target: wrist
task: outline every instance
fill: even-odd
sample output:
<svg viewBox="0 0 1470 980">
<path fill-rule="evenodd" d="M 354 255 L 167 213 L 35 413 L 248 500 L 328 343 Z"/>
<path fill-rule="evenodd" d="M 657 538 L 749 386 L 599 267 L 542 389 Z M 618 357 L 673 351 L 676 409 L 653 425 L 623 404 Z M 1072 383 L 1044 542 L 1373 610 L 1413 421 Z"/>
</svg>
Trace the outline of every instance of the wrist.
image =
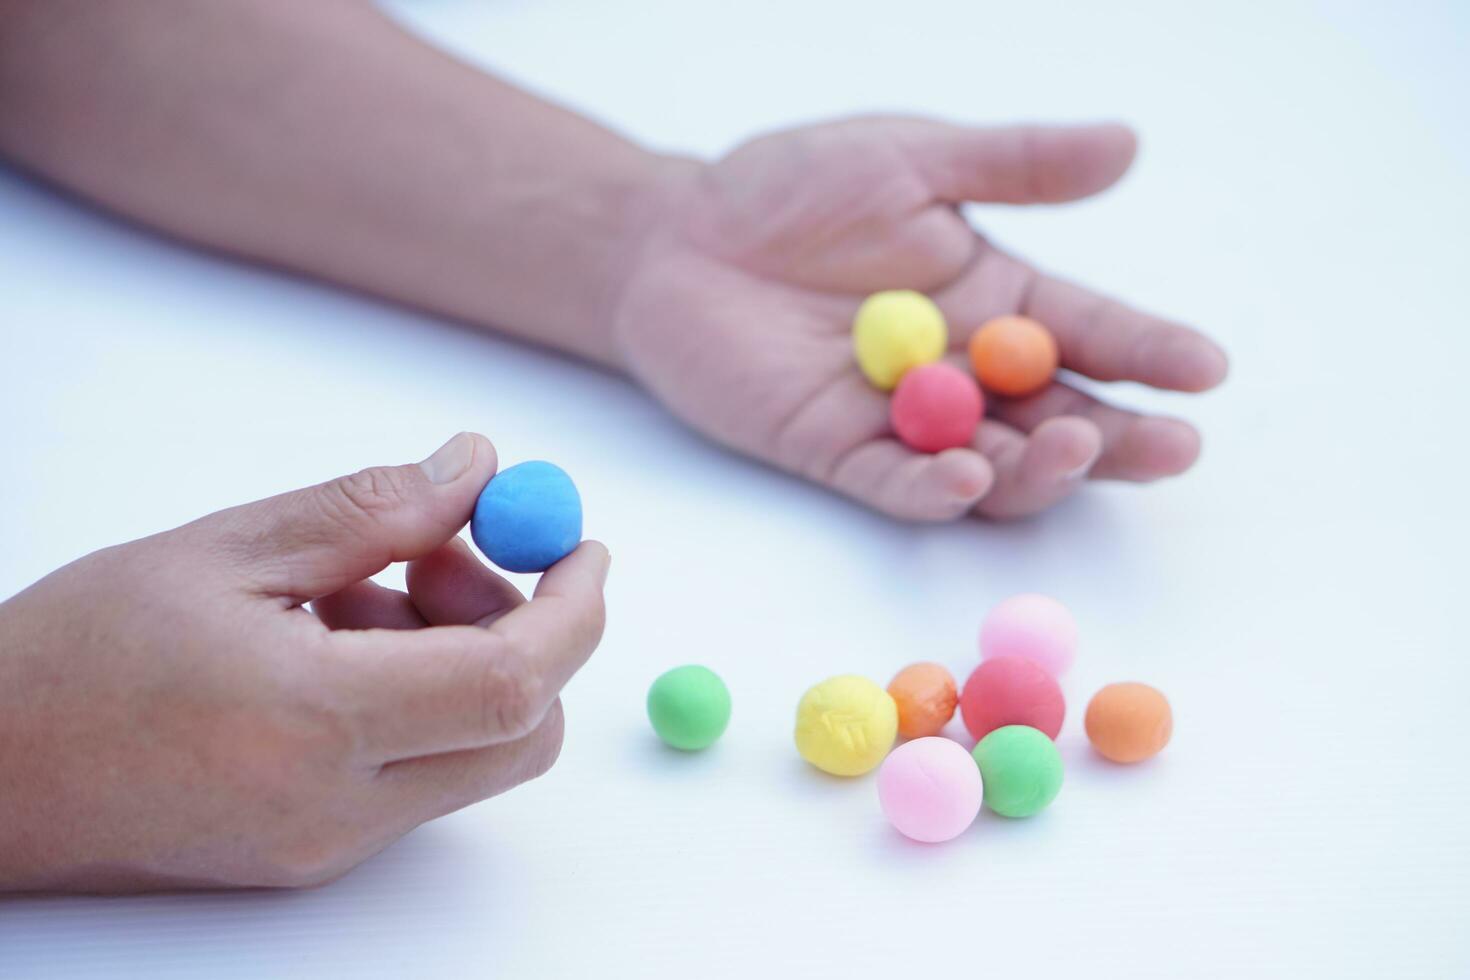
<svg viewBox="0 0 1470 980">
<path fill-rule="evenodd" d="M 626 184 L 619 206 L 620 222 L 615 247 L 611 250 L 594 308 L 589 309 L 586 321 L 596 334 L 599 351 L 594 360 L 622 374 L 632 374 L 626 352 L 616 333 L 616 317 L 629 283 L 647 257 L 652 246 L 669 225 L 669 221 L 698 179 L 705 164 L 691 157 L 650 153 L 645 154 L 636 179 Z"/>
<path fill-rule="evenodd" d="M 577 151 L 556 150 L 552 166 L 540 165 L 475 187 L 453 221 L 466 231 L 461 243 L 441 253 L 448 265 L 432 293 L 414 301 L 421 305 L 506 332 L 626 374 L 628 368 L 613 335 L 614 316 L 628 281 L 671 208 L 702 167 L 692 159 L 655 154 L 614 137 Z"/>
</svg>

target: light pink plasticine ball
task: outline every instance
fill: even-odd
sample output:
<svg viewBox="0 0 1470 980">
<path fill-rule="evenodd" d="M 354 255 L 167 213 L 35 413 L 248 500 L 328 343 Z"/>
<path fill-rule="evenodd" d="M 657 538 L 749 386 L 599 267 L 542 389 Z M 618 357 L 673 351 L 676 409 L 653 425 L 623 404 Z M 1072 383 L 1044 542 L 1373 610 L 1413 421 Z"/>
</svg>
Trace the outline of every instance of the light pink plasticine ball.
<svg viewBox="0 0 1470 980">
<path fill-rule="evenodd" d="M 880 805 L 892 825 L 907 837 L 921 842 L 934 843 L 950 840 L 966 830 L 977 816 L 982 803 L 983 787 L 979 770 L 972 756 L 961 745 L 947 738 L 932 736 L 907 742 L 891 752 L 880 767 L 877 778 Z"/>
<path fill-rule="evenodd" d="M 1071 666 L 1075 658 L 1078 639 L 1078 627 L 1071 613 L 1058 600 L 1039 594 L 1021 594 L 1003 600 L 986 615 L 981 627 L 979 642 L 982 659 L 1004 656 L 1019 656 L 1032 660 L 1054 676 L 1060 676 Z"/>
</svg>

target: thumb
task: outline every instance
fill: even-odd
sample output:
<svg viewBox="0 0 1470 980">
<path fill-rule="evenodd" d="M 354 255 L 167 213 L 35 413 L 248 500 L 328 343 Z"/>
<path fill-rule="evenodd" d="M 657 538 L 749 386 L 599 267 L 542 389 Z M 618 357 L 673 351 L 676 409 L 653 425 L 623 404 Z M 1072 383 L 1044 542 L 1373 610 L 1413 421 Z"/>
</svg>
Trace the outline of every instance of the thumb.
<svg viewBox="0 0 1470 980">
<path fill-rule="evenodd" d="M 483 435 L 459 433 L 421 463 L 371 468 L 314 486 L 224 511 L 198 522 L 202 530 L 212 530 L 223 551 L 238 560 L 259 591 L 304 601 L 326 595 L 373 575 L 391 563 L 415 559 L 431 553 L 453 537 L 468 522 L 478 496 L 497 468 L 495 448 Z"/>
<path fill-rule="evenodd" d="M 991 128 L 970 128 L 929 121 L 911 129 L 905 140 L 909 152 L 934 195 L 947 202 L 1048 203 L 1073 200 L 1093 195 L 1113 185 L 1128 169 L 1137 151 L 1137 138 L 1128 127 L 1117 124 L 1046 126 L 1027 125 Z"/>
</svg>

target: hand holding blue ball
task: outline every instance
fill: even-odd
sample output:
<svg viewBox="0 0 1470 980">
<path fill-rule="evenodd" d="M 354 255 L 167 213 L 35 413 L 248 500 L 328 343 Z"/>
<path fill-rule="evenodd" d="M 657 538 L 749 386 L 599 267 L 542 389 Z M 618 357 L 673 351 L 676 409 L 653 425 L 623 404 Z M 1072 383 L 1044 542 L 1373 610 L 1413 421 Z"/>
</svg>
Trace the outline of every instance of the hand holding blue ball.
<svg viewBox="0 0 1470 980">
<path fill-rule="evenodd" d="M 471 535 L 476 545 L 492 563 L 510 572 L 541 572 L 568 555 L 576 548 L 582 537 L 582 512 L 579 494 L 568 474 L 556 465 L 543 461 L 528 461 L 508 468 L 495 475 L 480 494 L 471 520 Z"/>
</svg>

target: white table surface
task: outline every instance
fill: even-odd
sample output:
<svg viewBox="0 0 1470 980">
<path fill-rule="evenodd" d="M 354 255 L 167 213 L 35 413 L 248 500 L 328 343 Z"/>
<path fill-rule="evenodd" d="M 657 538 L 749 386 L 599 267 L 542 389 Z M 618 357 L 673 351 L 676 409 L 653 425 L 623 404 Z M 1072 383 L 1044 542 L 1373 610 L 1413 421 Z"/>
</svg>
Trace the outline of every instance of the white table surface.
<svg viewBox="0 0 1470 980">
<path fill-rule="evenodd" d="M 1200 400 L 1120 389 L 1118 398 L 1189 415 L 1205 429 L 1206 455 L 1187 478 L 1148 488 L 1100 486 L 1042 519 L 1012 526 L 903 527 L 700 442 L 627 383 L 497 339 L 301 281 L 195 254 L 83 209 L 29 180 L 0 170 L 0 596 L 81 554 L 215 509 L 369 465 L 418 459 L 460 427 L 491 434 L 506 462 L 537 455 L 566 465 L 585 494 L 588 530 L 616 554 L 605 645 L 566 693 L 567 748 L 549 777 L 421 829 L 335 885 L 308 892 L 0 901 L 0 975 L 673 977 L 1130 976 L 1470 976 L 1470 767 L 1466 760 L 1467 421 L 1464 362 L 1470 351 L 1470 139 L 1464 114 L 1470 17 L 1462 4 L 1131 4 L 942 2 L 421 2 L 394 8 L 435 39 L 662 146 L 711 154 L 762 128 L 859 110 L 913 110 L 977 120 L 1127 118 L 1145 137 L 1137 170 L 1114 194 L 1075 208 L 977 211 L 989 233 L 1048 265 L 1214 331 L 1234 355 L 1230 384 Z M 1063 794 L 1042 817 L 1014 823 L 986 814 L 956 843 L 930 848 L 900 840 L 879 814 L 872 779 L 823 779 L 797 759 L 789 739 L 793 705 L 808 683 L 840 671 L 885 678 L 914 658 L 970 668 L 979 616 L 993 600 L 1024 589 L 1052 592 L 1074 607 L 1085 647 L 1070 677 Z M 1120 770 L 1089 755 L 1080 710 L 1097 686 L 1128 677 L 1156 683 L 1175 704 L 1176 739 L 1154 763 Z M 720 745 L 697 757 L 665 751 L 648 732 L 641 701 L 654 674 L 688 660 L 719 669 L 734 692 L 734 722 Z"/>
</svg>

